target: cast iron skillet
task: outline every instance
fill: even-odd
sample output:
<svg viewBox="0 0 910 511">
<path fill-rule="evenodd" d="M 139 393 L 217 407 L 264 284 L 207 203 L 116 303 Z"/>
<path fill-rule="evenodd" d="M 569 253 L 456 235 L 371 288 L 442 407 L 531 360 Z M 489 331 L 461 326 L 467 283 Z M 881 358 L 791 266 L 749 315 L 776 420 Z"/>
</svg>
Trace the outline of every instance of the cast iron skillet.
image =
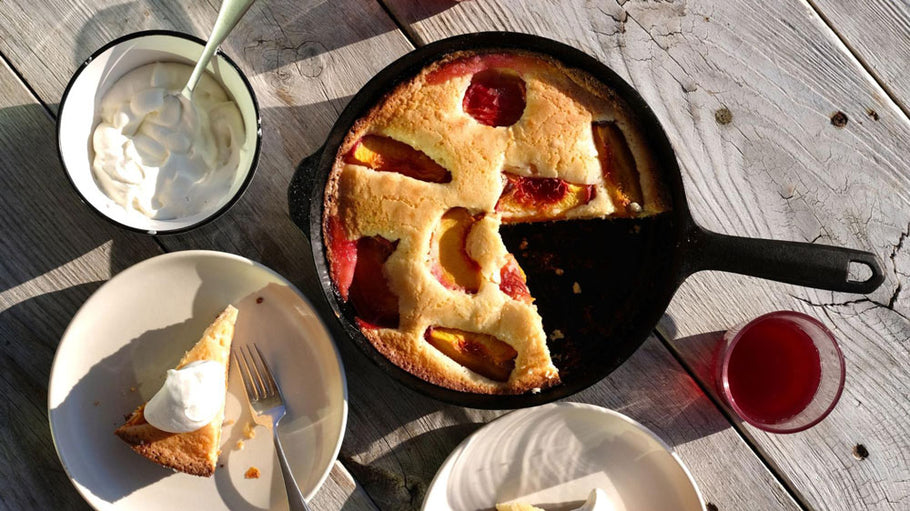
<svg viewBox="0 0 910 511">
<path fill-rule="evenodd" d="M 679 284 L 694 272 L 711 269 L 738 273 L 800 285 L 853 293 L 871 293 L 884 279 L 875 255 L 856 250 L 804 243 L 741 238 L 709 232 L 697 226 L 689 213 L 677 160 L 659 121 L 638 93 L 615 73 L 595 59 L 574 48 L 540 37 L 516 33 L 488 32 L 453 37 L 421 47 L 395 61 L 370 80 L 350 102 L 333 127 L 323 148 L 300 163 L 288 191 L 291 218 L 309 237 L 316 268 L 325 297 L 347 334 L 376 365 L 401 383 L 434 398 L 462 406 L 496 409 L 534 406 L 569 396 L 599 381 L 626 360 L 644 342 L 662 316 Z M 525 49 L 553 56 L 570 67 L 583 69 L 616 91 L 630 107 L 652 147 L 672 200 L 672 210 L 649 218 L 553 222 L 502 226 L 501 234 L 508 248 L 528 275 L 528 284 L 548 333 L 559 331 L 548 344 L 555 363 L 560 370 L 561 384 L 541 392 L 518 395 L 482 395 L 456 391 L 433 385 L 399 368 L 374 349 L 358 329 L 352 307 L 340 301 L 330 280 L 322 232 L 323 192 L 339 146 L 352 125 L 397 84 L 413 76 L 441 55 L 461 49 Z M 849 263 L 860 263 L 871 269 L 871 277 L 864 281 L 848 280 Z"/>
</svg>

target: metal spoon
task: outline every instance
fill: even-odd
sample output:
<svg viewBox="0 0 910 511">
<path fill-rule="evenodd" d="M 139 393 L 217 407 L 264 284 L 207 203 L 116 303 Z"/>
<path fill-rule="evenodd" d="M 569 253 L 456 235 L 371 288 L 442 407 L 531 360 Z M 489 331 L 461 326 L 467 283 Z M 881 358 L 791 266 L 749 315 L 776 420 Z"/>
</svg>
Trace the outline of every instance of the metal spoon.
<svg viewBox="0 0 910 511">
<path fill-rule="evenodd" d="M 193 91 L 214 53 L 255 0 L 224 0 L 220 7 L 219 12 L 210 37 L 181 94 L 188 99 L 191 99 Z"/>
</svg>

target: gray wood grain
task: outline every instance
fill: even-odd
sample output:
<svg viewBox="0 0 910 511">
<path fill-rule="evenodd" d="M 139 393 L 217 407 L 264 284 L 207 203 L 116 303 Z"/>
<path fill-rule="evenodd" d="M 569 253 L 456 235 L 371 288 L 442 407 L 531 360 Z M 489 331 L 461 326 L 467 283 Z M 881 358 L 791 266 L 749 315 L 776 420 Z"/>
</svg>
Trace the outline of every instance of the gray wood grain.
<svg viewBox="0 0 910 511">
<path fill-rule="evenodd" d="M 48 379 L 56 347 L 70 319 L 88 296 L 113 274 L 137 262 L 162 252 L 150 238 L 126 235 L 86 209 L 72 192 L 57 159 L 53 120 L 6 65 L 0 63 L 0 183 L 0 291 L 0 413 L 0 509 L 79 509 L 87 507 L 64 473 L 56 454 L 48 425 L 47 402 Z"/>
<path fill-rule="evenodd" d="M 453 33 L 497 29 L 530 32 L 558 39 L 590 52 L 629 80 L 643 95 L 659 116 L 679 156 L 692 214 L 705 227 L 730 234 L 835 244 L 876 252 L 887 270 L 886 284 L 869 297 L 837 294 L 759 281 L 752 278 L 710 273 L 693 276 L 678 292 L 659 329 L 707 389 L 713 387 L 711 357 L 720 332 L 741 321 L 775 309 L 798 309 L 820 318 L 837 333 L 847 359 L 848 378 L 844 397 L 834 413 L 815 429 L 789 436 L 773 436 L 744 426 L 744 434 L 769 461 L 774 469 L 808 506 L 826 509 L 902 509 L 910 499 L 910 441 L 905 432 L 910 430 L 907 341 L 910 337 L 908 282 L 910 262 L 906 240 L 910 226 L 910 169 L 903 154 L 910 140 L 910 122 L 808 5 L 801 1 L 777 2 L 774 10 L 749 2 L 562 2 L 558 8 L 547 2 L 468 2 L 438 13 L 402 0 L 392 0 L 389 7 L 418 41 L 431 41 Z M 876 447 L 864 461 L 854 458 L 851 451 L 858 442 Z M 834 127 L 829 118 L 840 110 L 850 119 L 844 128 Z M 732 122 L 718 122 L 719 110 L 732 115 Z M 878 119 L 867 115 L 867 108 L 877 111 Z M 881 51 L 882 61 L 894 54 Z"/>
<path fill-rule="evenodd" d="M 261 260 L 296 281 L 311 298 L 319 295 L 309 267 L 306 242 L 284 213 L 284 191 L 296 162 L 321 144 L 332 120 L 349 95 L 386 63 L 412 48 L 377 5 L 349 2 L 322 4 L 309 10 L 278 2 L 255 4 L 225 47 L 249 74 L 263 109 L 265 148 L 257 177 L 241 203 L 217 222 L 191 234 L 161 239 L 167 248 L 213 248 L 236 252 Z M 401 389 L 367 363 L 361 355 L 342 342 L 351 395 L 351 419 L 340 459 L 381 508 L 418 508 L 429 481 L 448 452 L 478 424 L 501 414 L 447 407 L 449 419 L 435 419 L 441 404 Z M 140 3 L 113 8 L 71 7 L 65 16 L 84 19 L 80 32 L 93 33 L 91 37 L 62 38 L 64 50 L 33 63 L 31 49 L 10 45 L 3 49 L 46 103 L 53 104 L 61 94 L 63 82 L 41 77 L 59 67 L 71 69 L 106 38 L 148 27 L 149 15 L 161 24 L 166 8 L 145 16 Z M 765 502 L 769 508 L 793 508 L 793 504 L 736 436 L 721 432 L 722 444 L 738 447 L 744 458 L 740 481 L 751 489 L 739 495 L 708 495 L 719 503 Z M 673 428 L 662 426 L 659 417 L 642 412 L 638 417 L 663 431 L 677 430 L 683 438 L 697 439 L 716 432 L 709 426 L 723 420 L 698 391 L 681 404 L 690 405 L 700 399 L 700 407 L 672 407 L 662 410 L 681 418 Z M 196 33 L 206 33 L 209 21 L 203 8 L 189 5 L 185 10 Z M 617 406 L 645 405 L 649 401 L 637 392 L 633 397 L 613 396 Z M 652 341 L 660 359 L 644 359 L 650 363 L 675 365 L 677 373 L 683 373 L 664 349 Z M 681 445 L 679 449 L 700 454 L 712 450 L 711 444 Z M 681 378 L 670 387 L 674 392 L 691 391 L 695 386 Z M 3 27 L 24 38 L 18 27 L 31 27 L 34 19 Z M 715 465 L 710 455 L 695 465 Z M 635 381 L 640 388 L 648 381 L 637 375 Z M 418 436 L 426 441 L 412 443 L 407 440 Z M 765 482 L 761 485 L 746 484 L 753 479 Z M 47 16 L 39 7 L 37 16 Z"/>
<path fill-rule="evenodd" d="M 812 239 L 874 249 L 886 259 L 893 248 L 895 270 L 882 295 L 871 298 L 888 305 L 907 264 L 907 243 L 895 243 L 907 229 L 906 171 L 899 149 L 906 146 L 906 126 L 895 117 L 874 124 L 862 118 L 867 106 L 889 114 L 896 110 L 848 55 L 843 54 L 803 4 L 791 0 L 777 13 L 741 2 L 500 2 L 401 2 L 388 4 L 415 40 L 427 41 L 461 32 L 502 28 L 548 35 L 590 52 L 630 79 L 656 109 L 680 154 L 691 204 L 698 220 L 713 229 L 740 234 Z M 287 218 L 284 192 L 297 161 L 319 147 L 343 104 L 372 74 L 412 47 L 376 3 L 353 0 L 319 3 L 311 7 L 277 0 L 255 4 L 224 47 L 250 77 L 263 110 L 264 147 L 258 175 L 242 201 L 218 222 L 192 233 L 162 239 L 167 249 L 212 248 L 241 254 L 264 262 L 292 280 L 321 306 L 305 240 Z M 906 413 L 877 409 L 887 400 L 906 396 L 906 386 L 874 377 L 879 364 L 906 383 L 905 323 L 899 318 L 878 324 L 872 316 L 861 331 L 844 321 L 842 332 L 867 338 L 848 353 L 850 382 L 867 405 L 854 415 L 827 419 L 835 433 L 825 436 L 815 430 L 783 440 L 746 432 L 808 503 L 828 509 L 898 509 L 907 483 Z M 341 497 L 345 509 L 371 508 L 370 499 L 383 509 L 417 508 L 430 478 L 449 451 L 479 425 L 503 413 L 444 406 L 395 385 L 346 343 L 340 342 L 349 380 L 351 417 L 340 461 L 370 495 L 349 492 L 338 466 L 317 499 Z M 689 465 L 707 497 L 721 509 L 792 509 L 794 503 L 662 346 L 653 339 L 615 374 L 578 398 L 620 409 L 669 439 Z M 92 51 L 115 36 L 147 28 L 171 28 L 205 36 L 214 20 L 215 6 L 208 3 L 136 2 L 114 5 L 6 0 L 0 10 L 0 50 L 53 111 L 72 70 Z M 691 369 L 706 381 L 696 362 L 703 353 L 692 336 L 720 329 L 804 290 L 722 275 L 698 275 L 680 291 L 662 328 Z M 43 507 L 34 493 L 54 484 L 38 469 L 24 477 L 25 486 L 1 493 L 18 507 Z M 46 288 L 87 275 L 81 266 L 67 278 L 65 257 L 40 263 L 22 282 L 52 272 L 54 276 L 34 282 Z M 862 462 L 841 456 L 852 433 L 864 433 L 872 455 Z M 33 315 L 0 332 L 4 342 L 11 342 L 22 329 L 43 328 Z M 829 115 L 842 108 L 852 120 L 844 130 L 832 132 Z M 875 304 L 862 302 L 828 307 L 848 315 Z M 716 124 L 713 113 L 723 106 L 733 112 L 732 124 Z M 31 250 L 32 234 L 16 231 L 21 250 Z M 900 289 L 891 307 L 907 314 Z M 53 455 L 45 462 L 51 472 L 59 467 Z M 91 290 L 67 301 L 76 307 Z M 804 296 L 816 303 L 831 303 L 823 296 Z M 73 493 L 64 476 L 60 491 Z M 36 262 L 8 263 L 32 269 Z M 838 230 L 849 212 L 856 217 Z M 658 391 L 648 386 L 656 380 L 664 385 Z M 873 345 L 869 358 L 861 349 Z M 888 423 L 904 428 L 889 432 Z"/>
<path fill-rule="evenodd" d="M 907 67 L 910 62 L 910 0 L 870 0 L 862 2 L 853 2 L 841 0 L 810 0 L 810 2 L 849 49 L 870 72 L 890 95 L 901 107 L 905 114 L 910 114 L 910 84 L 905 76 Z M 870 118 L 874 118 L 878 111 L 872 110 L 866 112 Z"/>
</svg>

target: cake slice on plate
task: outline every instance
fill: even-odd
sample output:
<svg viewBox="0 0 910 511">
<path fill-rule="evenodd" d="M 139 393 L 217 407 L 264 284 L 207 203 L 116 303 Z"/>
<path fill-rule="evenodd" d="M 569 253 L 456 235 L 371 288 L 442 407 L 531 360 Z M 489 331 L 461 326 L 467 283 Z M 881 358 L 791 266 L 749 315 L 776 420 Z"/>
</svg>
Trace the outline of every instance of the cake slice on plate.
<svg viewBox="0 0 910 511">
<path fill-rule="evenodd" d="M 205 331 L 200 340 L 182 358 L 175 369 L 168 371 L 167 381 L 160 391 L 148 402 L 138 407 L 124 424 L 114 433 L 131 446 L 134 451 L 154 462 L 181 472 L 208 477 L 214 473 L 219 453 L 230 350 L 238 311 L 230 304 Z"/>
</svg>

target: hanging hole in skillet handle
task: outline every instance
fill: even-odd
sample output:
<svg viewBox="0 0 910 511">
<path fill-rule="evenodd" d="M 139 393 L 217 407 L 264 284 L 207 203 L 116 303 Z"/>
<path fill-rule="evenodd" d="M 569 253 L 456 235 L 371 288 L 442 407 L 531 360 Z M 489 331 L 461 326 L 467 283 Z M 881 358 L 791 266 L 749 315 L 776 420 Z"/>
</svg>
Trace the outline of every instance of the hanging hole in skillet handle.
<svg viewBox="0 0 910 511">
<path fill-rule="evenodd" d="M 718 270 L 763 278 L 791 284 L 848 293 L 869 294 L 876 290 L 884 280 L 884 275 L 877 257 L 871 253 L 853 249 L 808 243 L 739 237 L 714 233 L 693 225 L 686 239 L 686 261 L 684 271 L 686 275 L 703 270 Z"/>
<path fill-rule="evenodd" d="M 871 266 L 864 262 L 858 261 L 850 261 L 848 268 L 848 282 L 857 282 L 862 283 L 871 280 L 875 274 L 875 269 Z"/>
<path fill-rule="evenodd" d="M 298 165 L 288 187 L 288 201 L 289 213 L 292 220 L 308 239 L 310 235 L 310 221 L 311 200 L 316 182 L 316 170 L 322 155 L 324 147 L 320 147 L 313 153 L 302 160 Z"/>
</svg>

